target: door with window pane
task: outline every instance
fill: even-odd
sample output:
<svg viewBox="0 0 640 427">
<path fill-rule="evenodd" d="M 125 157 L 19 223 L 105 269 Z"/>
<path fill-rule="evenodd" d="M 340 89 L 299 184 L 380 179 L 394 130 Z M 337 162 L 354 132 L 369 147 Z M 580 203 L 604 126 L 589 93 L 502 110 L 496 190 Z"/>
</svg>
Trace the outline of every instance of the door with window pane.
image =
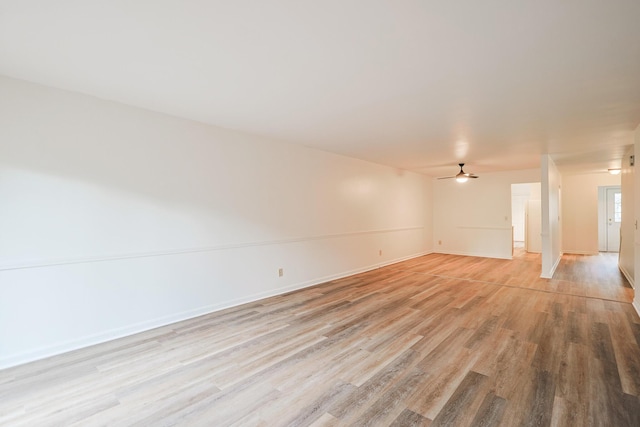
<svg viewBox="0 0 640 427">
<path fill-rule="evenodd" d="M 607 252 L 619 252 L 620 242 L 620 229 L 622 210 L 621 190 L 618 188 L 608 188 L 606 191 L 607 215 L 607 226 L 606 230 L 607 236 L 606 243 L 607 241 Z"/>
</svg>

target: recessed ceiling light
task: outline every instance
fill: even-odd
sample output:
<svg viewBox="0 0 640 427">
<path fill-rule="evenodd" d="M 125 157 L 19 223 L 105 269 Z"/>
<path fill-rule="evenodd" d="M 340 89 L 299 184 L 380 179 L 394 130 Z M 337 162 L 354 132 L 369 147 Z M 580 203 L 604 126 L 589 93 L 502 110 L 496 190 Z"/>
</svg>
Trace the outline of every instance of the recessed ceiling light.
<svg viewBox="0 0 640 427">
<path fill-rule="evenodd" d="M 619 168 L 610 168 L 609 167 L 608 172 L 613 175 L 617 175 L 621 173 L 621 169 Z"/>
</svg>

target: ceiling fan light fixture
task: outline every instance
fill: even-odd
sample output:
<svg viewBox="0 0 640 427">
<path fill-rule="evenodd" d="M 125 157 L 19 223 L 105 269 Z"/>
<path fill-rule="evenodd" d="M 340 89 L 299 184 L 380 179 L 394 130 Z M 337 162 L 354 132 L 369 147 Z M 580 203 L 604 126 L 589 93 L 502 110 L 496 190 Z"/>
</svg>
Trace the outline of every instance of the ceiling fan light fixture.
<svg viewBox="0 0 640 427">
<path fill-rule="evenodd" d="M 621 169 L 619 168 L 609 168 L 608 171 L 611 175 L 617 175 L 621 173 Z"/>
<path fill-rule="evenodd" d="M 451 176 L 441 177 L 437 179 L 456 179 L 456 181 L 460 183 L 464 183 L 466 182 L 471 178 L 478 178 L 478 176 L 474 174 L 470 173 L 465 173 L 463 169 L 464 163 L 459 163 L 460 170 L 459 173 L 453 176 Z"/>
</svg>

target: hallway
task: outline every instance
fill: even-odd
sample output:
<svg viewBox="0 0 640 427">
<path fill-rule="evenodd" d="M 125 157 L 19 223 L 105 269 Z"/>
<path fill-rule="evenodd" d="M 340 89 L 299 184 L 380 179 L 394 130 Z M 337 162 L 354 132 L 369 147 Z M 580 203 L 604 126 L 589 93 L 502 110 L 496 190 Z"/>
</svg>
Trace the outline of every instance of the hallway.
<svg viewBox="0 0 640 427">
<path fill-rule="evenodd" d="M 539 290 L 577 296 L 581 296 L 621 302 L 631 303 L 633 299 L 633 290 L 628 282 L 617 266 L 617 253 L 601 253 L 597 255 L 579 255 L 567 254 L 563 256 L 552 279 L 540 279 L 541 255 L 516 250 L 513 260 L 509 260 L 438 254 L 432 254 L 396 264 L 390 267 L 408 271 L 427 273 L 433 275 L 486 282 L 522 288 Z"/>
</svg>

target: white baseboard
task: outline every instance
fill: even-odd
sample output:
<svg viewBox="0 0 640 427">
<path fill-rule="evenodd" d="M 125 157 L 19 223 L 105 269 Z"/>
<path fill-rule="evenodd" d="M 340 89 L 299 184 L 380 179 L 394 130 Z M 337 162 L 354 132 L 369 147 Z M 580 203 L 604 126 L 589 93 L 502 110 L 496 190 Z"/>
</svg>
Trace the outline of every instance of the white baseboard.
<svg viewBox="0 0 640 427">
<path fill-rule="evenodd" d="M 556 260 L 554 264 L 548 273 L 544 273 L 544 272 L 539 276 L 542 278 L 551 279 L 553 276 L 561 260 L 562 256 L 562 253 Z"/>
<path fill-rule="evenodd" d="M 635 283 L 633 278 L 627 270 L 620 264 L 618 264 L 619 269 L 623 274 L 625 277 L 629 282 L 633 289 L 634 288 L 635 290 Z"/>
<path fill-rule="evenodd" d="M 598 255 L 599 253 L 598 251 L 592 252 L 594 251 L 589 251 L 569 250 L 565 250 L 564 249 L 563 254 L 582 255 L 590 255 L 588 256 L 594 255 Z"/>
<path fill-rule="evenodd" d="M 449 255 L 467 256 L 474 257 L 488 258 L 499 259 L 504 259 L 511 260 L 512 258 L 511 254 L 503 256 L 499 256 L 495 255 L 478 253 L 468 252 L 460 251 L 462 252 L 454 251 L 434 251 L 433 253 Z"/>
<path fill-rule="evenodd" d="M 233 306 L 233 305 L 220 304 L 203 307 L 153 319 L 119 328 L 108 330 L 103 332 L 82 337 L 77 339 L 60 342 L 54 345 L 43 347 L 23 353 L 15 354 L 6 357 L 0 358 L 0 369 L 3 369 L 20 365 L 53 356 L 84 348 L 147 331 L 174 323 L 203 315 Z"/>
<path fill-rule="evenodd" d="M 249 295 L 245 297 L 227 301 L 161 317 L 115 329 L 59 343 L 23 353 L 10 355 L 0 358 L 0 370 L 24 364 L 38 360 L 121 338 L 197 317 L 209 314 L 232 307 L 270 297 L 313 286 L 330 281 L 373 270 L 396 263 L 430 254 L 431 250 L 374 264 L 367 266 L 338 273 L 282 287 L 265 292 Z"/>
</svg>

